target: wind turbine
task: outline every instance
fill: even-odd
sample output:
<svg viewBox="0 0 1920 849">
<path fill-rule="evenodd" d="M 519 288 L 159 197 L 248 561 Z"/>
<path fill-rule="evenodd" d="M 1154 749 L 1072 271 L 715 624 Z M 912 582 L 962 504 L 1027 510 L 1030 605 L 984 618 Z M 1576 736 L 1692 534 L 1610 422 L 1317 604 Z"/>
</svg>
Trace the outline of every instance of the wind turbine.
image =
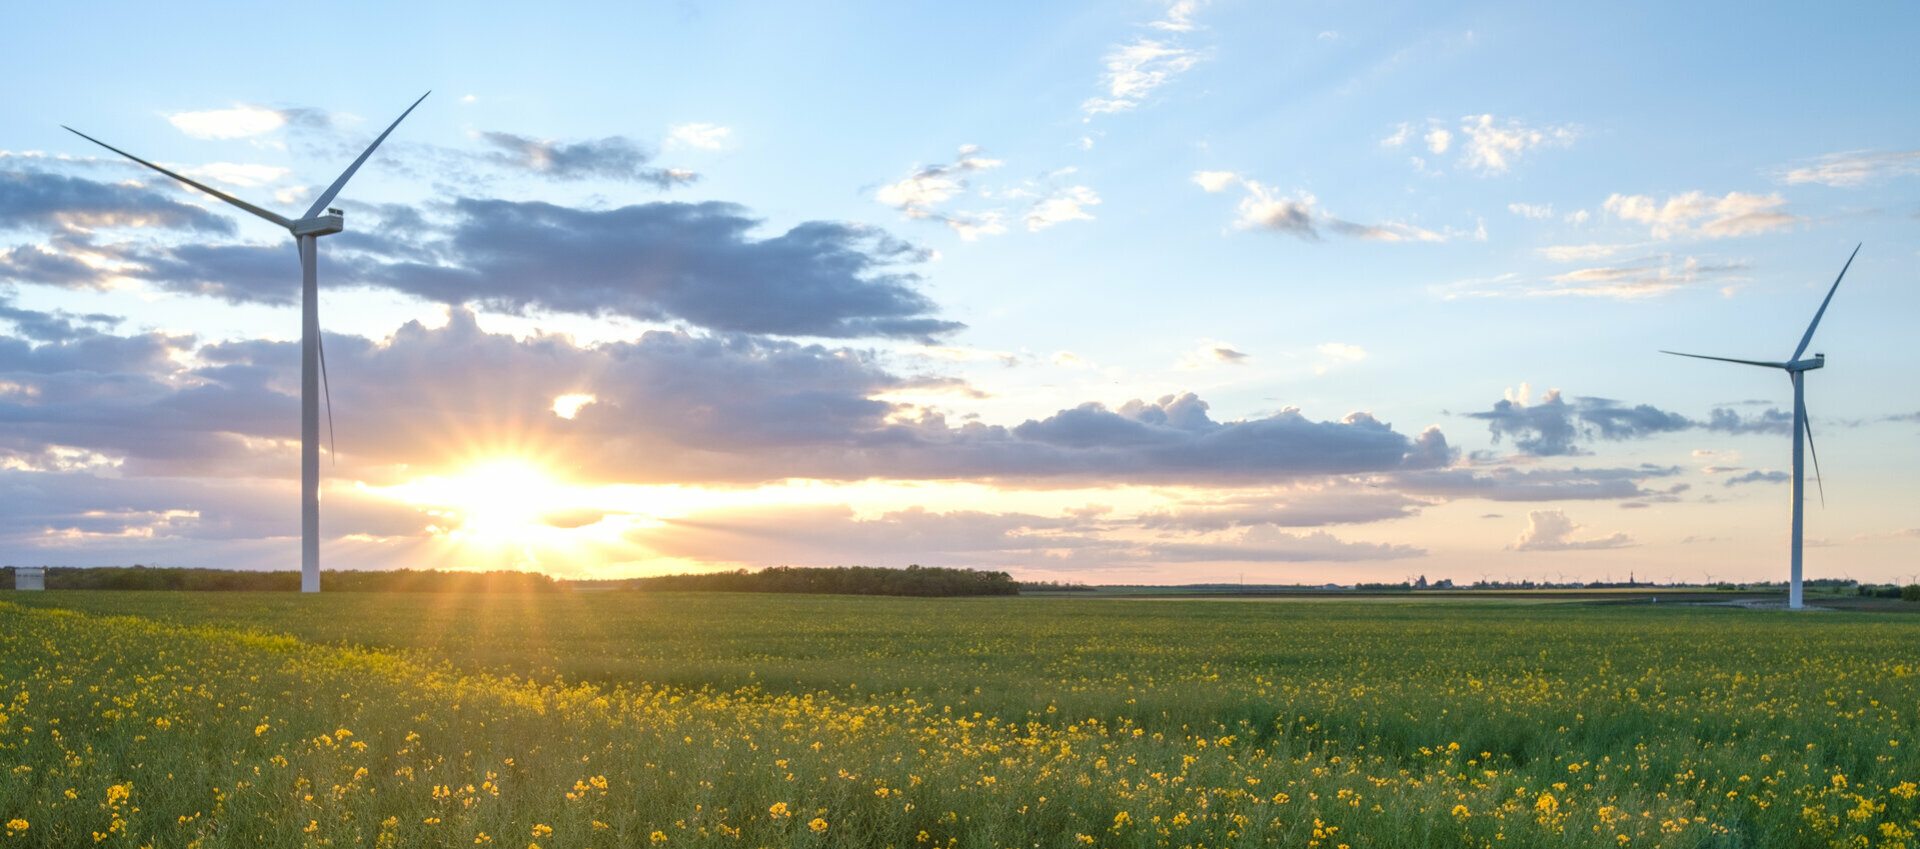
<svg viewBox="0 0 1920 849">
<path fill-rule="evenodd" d="M 1757 361 L 1666 351 L 1662 353 L 1784 370 L 1792 383 L 1794 394 L 1793 425 L 1793 457 L 1791 483 L 1791 517 L 1789 609 L 1802 609 L 1804 479 L 1803 436 L 1805 446 L 1813 454 L 1816 477 L 1818 481 L 1817 450 L 1813 449 L 1813 441 L 1804 401 L 1804 373 L 1824 366 L 1824 354 L 1817 353 L 1810 359 L 1800 359 L 1809 345 L 1819 322 L 1861 245 L 1857 245 L 1834 282 L 1789 360 L 1784 362 Z"/>
<path fill-rule="evenodd" d="M 295 237 L 302 267 L 302 494 L 302 593 L 319 592 L 319 394 L 324 385 L 324 365 L 317 310 L 317 238 L 344 230 L 341 210 L 327 207 L 350 179 L 394 129 L 431 91 L 414 102 L 323 192 L 300 219 L 288 219 L 121 150 L 64 125 L 62 127 L 98 145 L 286 229 Z M 328 418 L 331 432 L 330 392 L 328 388 Z"/>
</svg>

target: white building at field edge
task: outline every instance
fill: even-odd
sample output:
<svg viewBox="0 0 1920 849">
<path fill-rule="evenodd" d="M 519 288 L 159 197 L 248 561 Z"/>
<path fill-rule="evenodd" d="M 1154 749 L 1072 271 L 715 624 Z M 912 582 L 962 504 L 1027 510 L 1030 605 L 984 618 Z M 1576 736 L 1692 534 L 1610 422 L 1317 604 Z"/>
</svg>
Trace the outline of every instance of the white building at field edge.
<svg viewBox="0 0 1920 849">
<path fill-rule="evenodd" d="M 45 589 L 45 567 L 15 567 L 14 572 L 15 590 L 28 591 L 40 591 Z"/>
</svg>

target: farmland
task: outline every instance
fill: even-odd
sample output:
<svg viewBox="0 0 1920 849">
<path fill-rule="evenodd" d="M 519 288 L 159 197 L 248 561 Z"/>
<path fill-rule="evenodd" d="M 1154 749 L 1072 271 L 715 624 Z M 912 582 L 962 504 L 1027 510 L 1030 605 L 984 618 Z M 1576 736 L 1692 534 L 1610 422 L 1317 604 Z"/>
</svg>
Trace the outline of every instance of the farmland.
<svg viewBox="0 0 1920 849">
<path fill-rule="evenodd" d="M 721 595 L 433 596 L 55 592 L 6 595 L 0 611 L 0 845 L 733 846 L 1906 846 L 1920 829 L 1920 622 L 1914 617 L 1850 613 L 1800 614 L 1654 605 L 1199 602 L 1048 598 L 910 599 Z"/>
</svg>

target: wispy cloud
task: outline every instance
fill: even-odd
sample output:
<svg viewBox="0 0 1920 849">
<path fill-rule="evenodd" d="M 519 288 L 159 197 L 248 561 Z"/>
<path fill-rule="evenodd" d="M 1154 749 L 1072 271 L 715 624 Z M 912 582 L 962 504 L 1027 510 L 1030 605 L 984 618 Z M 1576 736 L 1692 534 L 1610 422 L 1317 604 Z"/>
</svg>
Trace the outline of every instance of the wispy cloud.
<svg viewBox="0 0 1920 849">
<path fill-rule="evenodd" d="M 1505 173 L 1525 154 L 1535 149 L 1549 145 L 1564 146 L 1571 143 L 1576 136 L 1575 128 L 1568 126 L 1533 128 L 1513 119 L 1498 123 L 1490 113 L 1462 118 L 1461 130 L 1468 137 L 1464 149 L 1464 162 L 1467 167 L 1486 175 Z"/>
<path fill-rule="evenodd" d="M 1022 217 L 1029 231 L 1035 232 L 1063 222 L 1075 220 L 1092 220 L 1093 216 L 1084 209 L 1089 206 L 1098 205 L 1101 201 L 1097 193 L 1085 186 L 1076 185 L 1058 188 L 1049 196 L 1041 199 Z"/>
<path fill-rule="evenodd" d="M 1428 154 L 1438 157 L 1458 149 L 1460 166 L 1484 176 L 1493 176 L 1505 173 L 1532 151 L 1545 147 L 1570 145 L 1578 136 L 1579 130 L 1572 125 L 1534 127 L 1512 118 L 1497 120 L 1491 113 L 1461 117 L 1455 131 L 1438 119 L 1426 119 L 1424 133 L 1410 123 L 1398 124 L 1394 133 L 1381 140 L 1382 147 L 1400 148 L 1412 141 L 1417 135 Z M 1436 175 L 1443 172 L 1428 170 L 1428 160 L 1421 155 L 1411 159 L 1417 170 Z"/>
<path fill-rule="evenodd" d="M 1835 187 L 1855 187 L 1898 176 L 1920 175 L 1920 150 L 1882 152 L 1868 151 L 1850 151 L 1828 154 L 1811 159 L 1800 165 L 1782 169 L 1776 173 L 1776 178 L 1790 185 L 1814 183 Z"/>
<path fill-rule="evenodd" d="M 1089 116 L 1127 111 L 1140 105 L 1148 95 L 1205 59 L 1203 51 L 1184 46 L 1172 39 L 1139 38 L 1130 44 L 1114 46 L 1103 59 L 1105 69 L 1101 76 L 1102 94 L 1083 101 L 1082 112 Z M 1174 0 L 1164 18 L 1147 24 L 1151 28 L 1178 35 L 1197 29 L 1192 17 L 1204 4 L 1203 0 Z"/>
<path fill-rule="evenodd" d="M 1718 238 L 1757 234 L 1791 227 L 1798 219 L 1781 211 L 1787 200 L 1778 193 L 1759 195 L 1734 191 L 1718 198 L 1695 190 L 1658 200 L 1650 196 L 1613 194 L 1603 203 L 1603 209 L 1618 218 L 1648 225 L 1653 238 L 1695 237 Z"/>
<path fill-rule="evenodd" d="M 1691 256 L 1681 258 L 1659 254 L 1613 265 L 1582 268 L 1550 276 L 1550 285 L 1523 287 L 1521 294 L 1536 296 L 1604 297 L 1629 300 L 1660 296 L 1689 286 L 1711 283 L 1728 287 L 1740 279 L 1738 275 L 1748 269 L 1747 264 L 1735 262 L 1709 264 Z"/>
</svg>

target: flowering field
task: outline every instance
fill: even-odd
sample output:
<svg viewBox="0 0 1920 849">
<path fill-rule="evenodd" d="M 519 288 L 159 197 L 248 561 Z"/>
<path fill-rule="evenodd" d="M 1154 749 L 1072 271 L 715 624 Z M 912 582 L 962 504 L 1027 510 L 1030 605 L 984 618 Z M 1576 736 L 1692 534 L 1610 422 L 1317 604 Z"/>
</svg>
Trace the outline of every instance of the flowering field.
<svg viewBox="0 0 1920 849">
<path fill-rule="evenodd" d="M 978 846 L 1920 846 L 1920 620 L 1911 617 L 1576 605 L 1189 602 L 1027 598 L 932 600 L 725 595 L 556 597 L 107 593 L 37 593 L 0 602 L 0 846 Z"/>
</svg>

